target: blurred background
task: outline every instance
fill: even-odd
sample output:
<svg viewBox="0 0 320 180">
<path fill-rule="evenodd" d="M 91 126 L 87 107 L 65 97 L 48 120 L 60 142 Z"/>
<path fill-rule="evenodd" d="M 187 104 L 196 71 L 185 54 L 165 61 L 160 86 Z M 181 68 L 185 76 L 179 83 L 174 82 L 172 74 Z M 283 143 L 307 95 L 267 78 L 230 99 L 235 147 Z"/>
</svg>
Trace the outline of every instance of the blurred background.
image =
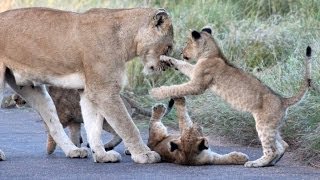
<svg viewBox="0 0 320 180">
<path fill-rule="evenodd" d="M 178 59 L 190 29 L 198 30 L 209 24 L 213 29 L 213 35 L 219 44 L 225 55 L 232 63 L 257 77 L 276 92 L 284 96 L 293 96 L 298 90 L 304 74 L 304 67 L 303 60 L 306 48 L 309 44 L 313 48 L 312 61 L 312 76 L 316 89 L 310 91 L 301 103 L 289 109 L 285 124 L 282 129 L 284 138 L 290 145 L 291 149 L 298 153 L 297 159 L 307 163 L 316 164 L 320 162 L 320 75 L 319 71 L 320 61 L 320 0 L 200 0 L 196 1 L 188 0 L 75 0 L 0 0 L 0 12 L 16 8 L 40 6 L 80 12 L 96 7 L 109 8 L 120 8 L 143 7 L 163 8 L 167 9 L 171 16 L 174 24 L 175 38 L 175 47 L 173 55 Z M 255 129 L 254 119 L 247 113 L 236 111 L 208 90 L 202 95 L 188 97 L 188 107 L 193 120 L 203 125 L 207 134 L 224 137 L 233 142 L 241 144 L 254 146 L 259 144 Z M 144 77 L 142 73 L 142 66 L 138 58 L 127 64 L 127 84 L 123 90 L 145 107 L 151 107 L 155 102 L 147 93 L 153 87 L 181 83 L 187 81 L 187 78 L 172 70 L 165 72 L 159 76 Z M 165 124 L 176 128 L 175 113 L 171 113 L 169 117 L 165 119 Z M 142 119 L 147 127 L 148 120 Z"/>
</svg>

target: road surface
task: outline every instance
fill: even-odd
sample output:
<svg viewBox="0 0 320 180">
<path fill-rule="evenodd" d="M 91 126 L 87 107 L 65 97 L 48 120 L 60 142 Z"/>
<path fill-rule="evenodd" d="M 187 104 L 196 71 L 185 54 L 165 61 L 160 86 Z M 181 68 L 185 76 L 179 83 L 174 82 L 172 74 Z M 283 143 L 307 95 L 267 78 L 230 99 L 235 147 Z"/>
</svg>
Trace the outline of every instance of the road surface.
<svg viewBox="0 0 320 180">
<path fill-rule="evenodd" d="M 45 146 L 46 142 L 46 133 L 42 122 L 37 114 L 30 109 L 0 109 L 0 147 L 6 154 L 8 160 L 0 162 L 0 180 L 11 179 L 80 179 L 149 179 L 210 179 L 291 179 L 320 179 L 320 169 L 300 165 L 290 159 L 290 155 L 286 154 L 280 162 L 274 167 L 256 168 L 246 168 L 241 165 L 226 165 L 196 166 L 184 166 L 166 163 L 150 164 L 137 164 L 132 161 L 130 157 L 123 154 L 124 149 L 122 144 L 115 149 L 122 154 L 122 161 L 119 163 L 94 163 L 91 157 L 84 159 L 72 159 L 66 158 L 60 147 L 51 155 L 47 155 Z M 232 151 L 241 151 L 249 155 L 250 159 L 255 159 L 261 156 L 261 148 L 256 148 L 233 146 L 211 146 L 212 149 L 219 153 L 226 153 Z M 146 130 L 142 130 L 142 135 L 145 141 L 147 137 Z M 104 142 L 108 138 L 105 133 L 103 136 Z"/>
</svg>

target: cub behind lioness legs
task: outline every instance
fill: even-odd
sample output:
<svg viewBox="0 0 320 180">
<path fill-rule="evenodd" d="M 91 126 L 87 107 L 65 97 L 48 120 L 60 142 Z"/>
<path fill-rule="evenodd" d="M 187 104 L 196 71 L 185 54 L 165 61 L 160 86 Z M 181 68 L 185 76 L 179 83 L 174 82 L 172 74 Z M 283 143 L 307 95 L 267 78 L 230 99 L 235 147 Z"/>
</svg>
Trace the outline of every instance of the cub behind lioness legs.
<svg viewBox="0 0 320 180">
<path fill-rule="evenodd" d="M 253 115 L 256 123 L 256 129 L 263 148 L 263 156 L 255 161 L 250 161 L 245 164 L 246 167 L 259 167 L 273 165 L 281 158 L 288 146 L 286 142 L 282 140 L 280 133 L 281 122 L 285 115 L 288 107 L 299 102 L 307 91 L 310 84 L 310 64 L 309 60 L 311 55 L 311 48 L 308 46 L 305 61 L 305 74 L 303 83 L 297 95 L 293 97 L 287 98 L 282 97 L 265 85 L 255 77 L 232 65 L 228 61 L 224 56 L 211 34 L 211 29 L 205 27 L 201 32 L 193 31 L 183 52 L 183 56 L 185 60 L 194 59 L 197 61 L 195 65 L 168 57 L 164 56 L 160 58 L 169 65 L 177 69 L 190 78 L 189 82 L 183 84 L 170 86 L 164 86 L 152 89 L 151 95 L 157 99 L 163 99 L 169 97 L 177 97 L 200 94 L 210 88 L 216 95 L 220 96 L 238 110 L 249 112 Z"/>
<path fill-rule="evenodd" d="M 165 105 L 159 104 L 153 107 L 152 118 L 151 116 L 149 127 L 149 134 L 148 145 L 150 149 L 155 151 L 160 154 L 162 160 L 168 162 L 187 165 L 194 165 L 217 164 L 244 164 L 248 159 L 247 155 L 239 152 L 233 152 L 223 155 L 218 154 L 210 150 L 207 138 L 205 138 L 202 132 L 202 128 L 198 125 L 193 123 L 187 112 L 184 98 L 175 98 L 175 106 L 177 110 L 177 118 L 179 122 L 180 135 L 172 135 L 167 132 L 167 128 L 163 125 L 161 121 L 166 111 Z"/>
</svg>

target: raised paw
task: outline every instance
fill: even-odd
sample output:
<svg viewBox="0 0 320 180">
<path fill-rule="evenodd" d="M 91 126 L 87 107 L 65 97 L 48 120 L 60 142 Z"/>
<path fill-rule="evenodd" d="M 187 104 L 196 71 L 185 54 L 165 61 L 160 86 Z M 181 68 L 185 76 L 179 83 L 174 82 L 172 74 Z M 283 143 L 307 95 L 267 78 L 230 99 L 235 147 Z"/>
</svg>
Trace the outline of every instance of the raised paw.
<svg viewBox="0 0 320 180">
<path fill-rule="evenodd" d="M 117 162 L 121 161 L 121 155 L 117 152 L 113 150 L 109 150 L 111 151 L 108 151 L 104 153 L 102 154 L 104 155 L 98 155 L 97 153 L 91 152 L 94 154 L 92 154 L 94 161 L 95 162 L 100 163 Z"/>
<path fill-rule="evenodd" d="M 155 104 L 157 105 L 153 106 L 152 111 L 154 113 L 160 114 L 164 114 L 166 112 L 166 108 L 164 104 Z"/>
<path fill-rule="evenodd" d="M 88 157 L 88 150 L 85 148 L 78 148 L 74 150 L 72 150 L 68 153 L 67 157 L 74 158 L 84 158 Z"/>
<path fill-rule="evenodd" d="M 160 59 L 161 63 L 163 63 L 168 67 L 175 67 L 174 60 L 174 59 L 168 56 L 162 55 L 161 54 Z"/>
<path fill-rule="evenodd" d="M 2 161 L 6 160 L 6 158 L 4 152 L 0 150 L 0 161 Z"/>
<path fill-rule="evenodd" d="M 161 161 L 161 158 L 159 154 L 154 151 L 147 151 L 149 152 L 139 154 L 137 155 L 131 155 L 132 158 L 134 162 L 142 164 L 151 163 L 156 163 Z"/>
<path fill-rule="evenodd" d="M 231 152 L 230 155 L 232 159 L 235 164 L 245 164 L 249 159 L 249 158 L 246 154 L 239 152 Z"/>
</svg>

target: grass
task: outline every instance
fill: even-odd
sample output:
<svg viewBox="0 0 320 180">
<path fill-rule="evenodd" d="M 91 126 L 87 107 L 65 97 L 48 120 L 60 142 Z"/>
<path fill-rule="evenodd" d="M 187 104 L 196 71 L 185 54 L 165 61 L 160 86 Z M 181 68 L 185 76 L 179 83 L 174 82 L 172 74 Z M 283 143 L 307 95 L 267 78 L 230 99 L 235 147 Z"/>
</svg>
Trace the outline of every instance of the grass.
<svg viewBox="0 0 320 180">
<path fill-rule="evenodd" d="M 0 9 L 11 8 L 34 6 L 44 6 L 76 11 L 82 11 L 94 7 L 101 7 L 116 8 L 146 6 L 158 8 L 163 7 L 167 9 L 173 19 L 175 34 L 175 57 L 180 53 L 190 29 L 200 29 L 207 24 L 214 28 L 214 36 L 225 54 L 233 64 L 255 75 L 274 90 L 284 96 L 292 96 L 298 91 L 303 75 L 303 59 L 307 45 L 313 47 L 312 70 L 312 78 L 317 87 L 320 87 L 320 74 L 318 70 L 320 65 L 320 0 L 206 0 L 195 1 L 187 0 L 124 0 L 120 1 L 112 0 L 72 0 L 68 1 L 60 0 L 1 0 Z M 214 132 L 227 137 L 235 142 L 245 144 L 259 144 L 256 134 L 254 121 L 250 114 L 236 111 L 209 91 L 201 95 L 188 97 L 188 105 L 193 118 L 205 127 L 207 131 Z M 310 91 L 300 104 L 289 109 L 287 118 L 283 130 L 284 139 L 289 142 L 292 147 L 299 148 L 294 152 L 300 152 L 303 162 L 320 162 L 320 96 L 318 91 Z M 185 77 L 174 71 L 167 71 L 160 76 L 152 77 L 144 77 L 141 72 L 142 66 L 138 59 L 128 63 L 127 69 L 128 77 L 127 91 L 132 91 L 141 103 L 150 106 L 156 102 L 147 95 L 150 88 L 166 84 L 175 84 L 187 81 Z M 171 114 L 166 123 L 175 126 L 174 115 Z"/>
</svg>

